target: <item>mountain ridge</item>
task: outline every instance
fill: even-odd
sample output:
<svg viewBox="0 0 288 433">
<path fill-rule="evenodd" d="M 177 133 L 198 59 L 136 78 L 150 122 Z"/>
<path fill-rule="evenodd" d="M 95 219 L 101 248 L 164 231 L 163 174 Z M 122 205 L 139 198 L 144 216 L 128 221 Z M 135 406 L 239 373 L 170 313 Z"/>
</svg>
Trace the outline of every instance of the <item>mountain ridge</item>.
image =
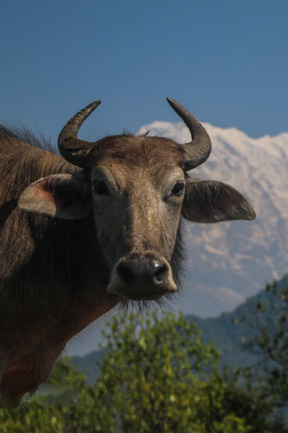
<svg viewBox="0 0 288 433">
<path fill-rule="evenodd" d="M 257 220 L 250 222 L 235 221 L 209 225 L 192 223 L 184 224 L 184 239 L 186 246 L 186 259 L 183 265 L 184 273 L 182 286 L 177 294 L 167 302 L 168 307 L 175 312 L 182 310 L 186 315 L 194 314 L 201 318 L 216 317 L 222 313 L 231 311 L 262 289 L 267 282 L 278 279 L 288 272 L 288 187 L 288 133 L 284 132 L 275 136 L 266 135 L 259 138 L 251 138 L 245 133 L 233 127 L 224 129 L 204 123 L 212 141 L 212 153 L 205 163 L 188 174 L 203 179 L 213 179 L 228 183 L 235 187 L 249 199 L 257 212 Z M 183 123 L 174 123 L 157 121 L 140 128 L 138 135 L 150 130 L 149 134 L 170 137 L 181 144 L 190 140 L 189 131 Z M 85 330 L 69 344 L 68 353 L 82 353 L 83 349 L 87 352 L 95 345 L 95 340 L 100 340 L 100 329 L 113 314 L 118 314 L 116 309 Z"/>
<path fill-rule="evenodd" d="M 220 366 L 232 369 L 242 367 L 252 366 L 256 364 L 259 358 L 244 348 L 243 344 L 249 341 L 254 335 L 255 331 L 251 327 L 250 320 L 259 302 L 263 302 L 268 306 L 270 301 L 273 297 L 273 293 L 263 290 L 251 297 L 233 311 L 229 313 L 223 313 L 215 318 L 208 318 L 204 319 L 194 315 L 186 315 L 185 318 L 196 326 L 201 332 L 200 340 L 207 345 L 213 342 L 216 349 L 220 351 L 221 355 L 220 360 Z M 79 371 L 85 374 L 89 383 L 96 382 L 101 370 L 99 365 L 103 360 L 106 352 L 104 347 L 99 350 L 95 350 L 83 357 L 79 356 L 73 357 L 70 361 L 72 365 L 77 367 Z M 277 284 L 279 290 L 283 284 L 287 285 L 288 276 L 284 276 Z M 263 314 L 263 318 L 268 317 L 272 317 L 268 307 L 267 313 Z M 238 319 L 244 316 L 246 317 L 246 321 L 242 322 Z"/>
</svg>

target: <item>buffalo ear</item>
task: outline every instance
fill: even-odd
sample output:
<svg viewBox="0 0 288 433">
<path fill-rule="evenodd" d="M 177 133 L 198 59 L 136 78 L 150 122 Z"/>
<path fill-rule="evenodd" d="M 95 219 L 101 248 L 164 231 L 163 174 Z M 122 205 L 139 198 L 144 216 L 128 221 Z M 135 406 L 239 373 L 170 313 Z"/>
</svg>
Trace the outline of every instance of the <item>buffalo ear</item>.
<svg viewBox="0 0 288 433">
<path fill-rule="evenodd" d="M 79 175 L 61 174 L 55 174 L 40 179 L 28 186 L 22 193 L 18 201 L 18 206 L 22 209 L 32 212 L 41 213 L 55 217 L 72 220 L 75 219 L 81 219 L 89 214 L 91 206 L 91 195 L 89 189 L 89 182 Z"/>
<path fill-rule="evenodd" d="M 182 208 L 182 216 L 188 220 L 201 223 L 213 223 L 228 220 L 251 220 L 255 219 L 256 215 L 255 211 L 249 203 L 237 190 L 226 184 L 215 181 L 196 181 L 189 178 L 186 186 L 186 190 Z"/>
</svg>

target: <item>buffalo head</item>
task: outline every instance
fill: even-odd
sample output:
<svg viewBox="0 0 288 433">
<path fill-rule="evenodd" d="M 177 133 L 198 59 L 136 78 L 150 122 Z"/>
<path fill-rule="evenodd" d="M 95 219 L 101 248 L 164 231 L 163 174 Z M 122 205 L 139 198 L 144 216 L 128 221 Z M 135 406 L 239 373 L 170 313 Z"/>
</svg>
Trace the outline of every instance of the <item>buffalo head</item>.
<svg viewBox="0 0 288 433">
<path fill-rule="evenodd" d="M 83 122 L 101 102 L 94 102 L 72 117 L 60 133 L 58 141 L 59 149 L 63 158 L 75 166 L 74 174 L 56 173 L 38 180 L 25 189 L 19 200 L 19 206 L 29 211 L 43 213 L 60 219 L 75 219 L 84 218 L 93 211 L 97 239 L 109 271 L 109 282 L 106 289 L 107 293 L 131 300 L 147 300 L 159 298 L 163 295 L 177 291 L 177 256 L 179 249 L 181 216 L 188 220 L 203 223 L 211 223 L 227 220 L 251 220 L 255 218 L 255 212 L 245 198 L 230 186 L 217 181 L 200 181 L 188 176 L 187 172 L 205 161 L 209 156 L 211 149 L 210 139 L 205 129 L 194 116 L 172 99 L 167 99 L 170 105 L 182 119 L 190 130 L 191 142 L 180 145 L 172 140 L 160 137 L 121 135 L 107 137 L 92 143 L 77 139 L 78 131 Z"/>
</svg>

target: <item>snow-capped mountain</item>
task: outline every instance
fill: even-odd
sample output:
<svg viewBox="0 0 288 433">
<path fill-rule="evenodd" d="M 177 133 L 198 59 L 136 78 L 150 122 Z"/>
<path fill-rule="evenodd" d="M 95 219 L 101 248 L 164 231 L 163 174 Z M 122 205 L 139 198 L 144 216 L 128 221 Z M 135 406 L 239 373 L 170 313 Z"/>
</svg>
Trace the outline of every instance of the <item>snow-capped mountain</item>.
<svg viewBox="0 0 288 433">
<path fill-rule="evenodd" d="M 266 136 L 256 139 L 250 138 L 244 133 L 234 128 L 222 129 L 203 123 L 212 140 L 212 152 L 207 162 L 193 171 L 193 176 L 205 179 L 219 180 L 228 183 L 236 188 L 251 201 L 257 213 L 257 219 L 252 222 L 225 222 L 209 225 L 187 224 L 186 248 L 187 252 L 186 279 L 182 293 L 172 306 L 175 310 L 181 308 L 186 313 L 192 313 L 202 316 L 215 316 L 221 312 L 230 310 L 264 287 L 266 282 L 280 278 L 288 269 L 288 132 L 274 137 Z M 157 121 L 140 128 L 139 134 L 149 131 L 149 135 L 155 135 L 169 137 L 180 143 L 190 141 L 189 131 L 183 123 L 172 123 Z"/>
<path fill-rule="evenodd" d="M 182 310 L 187 314 L 215 317 L 224 311 L 231 311 L 246 299 L 264 288 L 266 282 L 280 278 L 288 271 L 288 132 L 274 137 L 266 136 L 256 139 L 251 138 L 235 128 L 223 129 L 203 123 L 211 138 L 212 144 L 212 152 L 208 160 L 189 174 L 199 178 L 219 180 L 231 184 L 246 196 L 252 203 L 257 213 L 257 220 L 250 222 L 223 222 L 212 225 L 191 223 L 186 223 L 186 249 L 187 253 L 186 274 L 182 290 L 177 298 L 169 300 L 167 307 L 175 311 Z M 93 351 L 101 339 L 101 329 L 116 309 L 91 325 L 69 343 L 66 353 L 73 355 Z M 149 135 L 155 135 L 169 137 L 180 143 L 190 141 L 189 131 L 183 123 L 172 123 L 156 121 L 141 128 L 137 133 L 141 134 L 150 130 Z"/>
</svg>

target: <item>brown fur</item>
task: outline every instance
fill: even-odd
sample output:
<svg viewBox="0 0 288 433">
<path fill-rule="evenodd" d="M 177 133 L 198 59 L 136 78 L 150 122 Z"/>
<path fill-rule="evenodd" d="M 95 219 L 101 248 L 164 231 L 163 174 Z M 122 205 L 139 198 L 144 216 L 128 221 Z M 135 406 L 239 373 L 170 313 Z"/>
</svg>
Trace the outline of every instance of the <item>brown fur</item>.
<svg viewBox="0 0 288 433">
<path fill-rule="evenodd" d="M 105 272 L 106 266 L 97 247 L 93 217 L 89 216 L 83 220 L 71 221 L 53 220 L 45 215 L 31 214 L 17 208 L 17 199 L 26 186 L 37 179 L 52 173 L 73 173 L 80 170 L 57 156 L 14 139 L 3 137 L 0 141 L 1 168 L 0 173 L 0 324 L 1 333 L 0 342 L 0 352 L 8 354 L 0 390 L 16 403 L 23 394 L 34 389 L 46 379 L 56 358 L 70 338 L 116 304 L 116 298 L 110 295 L 109 300 L 104 291 L 108 276 Z M 99 275 L 98 269 L 103 269 L 103 274 Z"/>
<path fill-rule="evenodd" d="M 184 171 L 184 156 L 182 148 L 172 140 L 158 137 L 136 137 L 128 135 L 107 137 L 97 142 L 88 155 L 86 169 L 81 169 L 67 162 L 61 157 L 43 149 L 32 138 L 33 147 L 5 129 L 0 137 L 0 375 L 0 406 L 16 406 L 25 392 L 33 392 L 49 375 L 55 361 L 69 339 L 122 300 L 143 300 L 139 305 L 145 305 L 147 300 L 156 299 L 176 292 L 181 268 L 182 249 L 181 236 L 181 213 L 188 220 L 200 222 L 215 222 L 231 219 L 255 219 L 255 212 L 243 196 L 228 185 L 213 181 L 197 182 L 187 177 Z"/>
<path fill-rule="evenodd" d="M 80 172 L 81 170 L 66 162 L 62 158 L 11 137 L 2 136 L 0 142 L 1 167 L 0 174 L 0 308 L 0 354 L 8 354 L 0 389 L 2 393 L 3 404 L 15 405 L 25 392 L 34 390 L 42 382 L 46 380 L 56 358 L 70 338 L 98 317 L 114 306 L 119 300 L 118 296 L 107 295 L 105 291 L 110 275 L 107 265 L 98 244 L 92 214 L 81 220 L 68 221 L 23 211 L 17 207 L 17 201 L 22 191 L 30 184 L 40 178 L 51 174 Z M 103 139 L 99 147 L 90 154 L 91 165 L 117 166 L 118 178 L 125 179 L 125 172 L 131 171 L 129 182 L 133 185 L 146 172 L 145 176 L 153 178 L 153 188 L 157 188 L 157 184 L 164 174 L 159 154 L 164 154 L 167 162 L 165 170 L 176 163 L 181 164 L 181 153 L 175 142 L 168 146 L 167 140 L 121 136 Z M 144 184 L 142 193 L 144 201 L 147 195 Z M 114 243 L 117 236 L 110 236 Z M 146 169 L 152 165 L 151 173 Z M 151 229 L 158 230 L 156 224 Z"/>
</svg>

